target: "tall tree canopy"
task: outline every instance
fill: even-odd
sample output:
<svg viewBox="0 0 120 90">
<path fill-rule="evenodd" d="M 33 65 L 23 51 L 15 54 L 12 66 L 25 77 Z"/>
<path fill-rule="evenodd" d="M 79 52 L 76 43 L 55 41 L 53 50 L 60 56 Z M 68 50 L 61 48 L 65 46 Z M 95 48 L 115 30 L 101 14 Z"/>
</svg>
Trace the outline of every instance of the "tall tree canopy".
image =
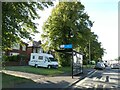
<svg viewBox="0 0 120 90">
<path fill-rule="evenodd" d="M 94 60 L 94 57 L 99 58 L 103 55 L 104 51 L 97 39 L 97 35 L 96 35 L 92 32 L 91 32 L 90 28 L 92 27 L 93 23 L 89 18 L 88 14 L 83 10 L 85 9 L 84 5 L 81 4 L 81 2 L 59 2 L 59 4 L 52 10 L 51 17 L 50 15 L 48 19 L 44 24 L 43 29 L 44 33 L 42 35 L 43 48 L 46 50 L 56 49 L 60 49 L 59 46 L 63 44 L 68 44 L 72 43 L 73 45 L 73 49 L 84 52 L 86 60 L 87 58 L 88 60 L 88 47 L 90 42 L 91 44 L 92 45 L 93 45 L 91 49 L 95 49 L 95 52 L 90 52 L 93 54 L 92 57 Z M 60 64 L 64 65 L 63 64 L 70 62 L 70 58 L 64 54 L 60 54 L 58 60 L 59 58 Z M 96 54 L 97 52 L 98 54 L 98 55 Z"/>
<path fill-rule="evenodd" d="M 53 3 L 51 2 L 46 2 L 48 3 L 44 2 L 2 2 L 2 49 L 4 50 L 8 50 L 11 46 L 13 43 L 20 42 L 21 38 L 26 39 L 31 39 L 31 36 L 35 34 L 33 33 L 38 33 L 38 31 L 36 30 L 37 26 L 36 28 L 36 23 L 33 22 L 33 20 L 40 18 L 37 12 L 37 10 L 42 10 L 45 8 L 43 7 L 48 7 L 49 5 L 53 5 Z"/>
<path fill-rule="evenodd" d="M 74 48 L 78 47 L 81 43 L 82 39 L 83 41 L 87 38 L 89 38 L 90 29 L 87 27 L 91 26 L 90 27 L 92 26 L 92 22 L 89 20 L 89 16 L 84 12 L 84 6 L 79 2 L 61 2 L 55 7 L 57 8 L 54 8 L 51 15 L 45 23 L 43 27 L 44 31 L 44 34 L 41 36 L 46 39 L 42 39 L 46 42 L 45 45 L 51 44 L 50 45 L 48 48 L 51 48 L 58 49 L 59 45 L 64 44 L 72 43 L 74 46 Z M 74 36 L 72 37 L 71 38 L 71 33 Z M 47 50 L 47 47 L 46 48 Z"/>
<path fill-rule="evenodd" d="M 59 46 L 63 44 L 68 44 L 72 43 L 73 45 L 73 49 L 77 50 L 78 51 L 82 51 L 85 55 L 85 59 L 88 59 L 89 49 L 89 43 L 91 43 L 91 54 L 92 59 L 96 59 L 101 58 L 104 52 L 104 50 L 105 49 L 101 48 L 101 43 L 99 43 L 97 39 L 97 35 L 96 35 L 92 32 L 91 32 L 90 28 L 91 28 L 93 24 L 91 20 L 89 20 L 89 17 L 87 13 L 85 12 L 84 11 L 85 6 L 80 3 L 82 2 L 60 2 L 52 11 L 51 17 L 50 15 L 48 19 L 46 22 L 45 22 L 43 27 L 44 33 L 42 34 L 43 42 L 43 48 L 46 50 L 51 50 L 60 49 Z M 59 55 L 58 60 L 59 60 L 61 65 L 70 65 L 70 58 L 65 54 L 57 54 L 58 57 Z"/>
</svg>

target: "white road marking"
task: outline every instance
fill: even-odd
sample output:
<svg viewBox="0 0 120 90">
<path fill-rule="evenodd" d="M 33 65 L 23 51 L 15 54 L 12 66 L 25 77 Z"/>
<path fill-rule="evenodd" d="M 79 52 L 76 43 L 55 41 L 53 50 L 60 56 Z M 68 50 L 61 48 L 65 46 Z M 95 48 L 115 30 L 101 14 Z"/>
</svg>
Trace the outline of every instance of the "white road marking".
<svg viewBox="0 0 120 90">
<path fill-rule="evenodd" d="M 80 85 L 88 79 L 90 78 L 88 77 L 91 77 L 94 73 L 95 75 L 96 71 L 94 72 L 82 80 L 76 84 L 75 83 L 75 87 L 79 86 Z"/>
<path fill-rule="evenodd" d="M 92 73 L 94 71 L 90 71 L 88 74 L 88 75 Z"/>
<path fill-rule="evenodd" d="M 105 82 L 106 78 L 105 80 L 105 77 L 101 77 L 100 80 L 101 81 Z"/>
<path fill-rule="evenodd" d="M 118 79 L 117 81 L 118 77 L 118 73 L 110 72 L 100 72 L 102 73 L 102 77 L 100 78 L 95 77 L 91 78 L 92 75 L 96 73 L 96 71 L 92 73 L 92 71 L 88 73 L 87 77 L 82 80 L 75 85 L 74 87 L 76 88 L 80 87 L 87 88 L 118 88 L 119 87 L 120 89 L 120 86 L 117 85 Z"/>
<path fill-rule="evenodd" d="M 96 76 L 95 78 L 94 76 L 92 80 L 96 80 Z"/>
</svg>

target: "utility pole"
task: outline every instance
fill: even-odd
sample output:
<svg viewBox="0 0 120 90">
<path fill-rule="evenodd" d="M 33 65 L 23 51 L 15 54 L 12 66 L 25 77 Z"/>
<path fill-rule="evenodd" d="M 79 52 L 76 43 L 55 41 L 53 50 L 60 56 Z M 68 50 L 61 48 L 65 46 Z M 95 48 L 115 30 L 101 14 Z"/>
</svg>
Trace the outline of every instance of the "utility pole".
<svg viewBox="0 0 120 90">
<path fill-rule="evenodd" d="M 90 38 L 91 39 L 90 37 L 89 41 L 89 63 L 91 60 L 91 44 L 90 41 L 91 42 Z M 92 26 L 91 24 L 90 29 L 91 31 L 91 28 L 92 27 L 94 22 L 92 22 Z"/>
<path fill-rule="evenodd" d="M 89 63 L 91 60 L 91 50 L 90 47 L 91 49 L 90 43 L 90 39 L 89 41 Z"/>
</svg>

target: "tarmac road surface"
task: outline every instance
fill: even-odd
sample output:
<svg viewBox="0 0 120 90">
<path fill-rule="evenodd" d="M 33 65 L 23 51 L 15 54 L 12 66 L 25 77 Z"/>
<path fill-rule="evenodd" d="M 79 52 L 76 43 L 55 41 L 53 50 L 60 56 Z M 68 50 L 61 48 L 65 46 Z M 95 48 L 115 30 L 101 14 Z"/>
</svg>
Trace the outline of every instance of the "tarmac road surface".
<svg viewBox="0 0 120 90">
<path fill-rule="evenodd" d="M 97 70 L 93 73 L 77 83 L 70 88 L 74 88 L 71 90 L 76 90 L 77 88 L 80 89 L 85 89 L 89 88 L 92 89 L 99 88 L 106 89 L 104 88 L 108 89 L 107 88 L 111 90 L 112 89 L 113 90 L 117 90 L 115 89 L 120 90 L 120 77 L 119 79 L 120 76 L 119 71 L 120 73 L 120 69 L 107 69 L 103 70 Z"/>
</svg>

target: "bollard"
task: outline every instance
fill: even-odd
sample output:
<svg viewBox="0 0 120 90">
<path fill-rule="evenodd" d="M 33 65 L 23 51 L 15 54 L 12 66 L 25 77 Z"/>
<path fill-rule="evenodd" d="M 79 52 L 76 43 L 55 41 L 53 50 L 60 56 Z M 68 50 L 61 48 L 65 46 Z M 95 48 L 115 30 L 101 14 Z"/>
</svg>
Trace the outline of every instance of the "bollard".
<svg viewBox="0 0 120 90">
<path fill-rule="evenodd" d="M 104 82 L 109 82 L 109 76 L 106 76 L 106 81 Z"/>
</svg>

